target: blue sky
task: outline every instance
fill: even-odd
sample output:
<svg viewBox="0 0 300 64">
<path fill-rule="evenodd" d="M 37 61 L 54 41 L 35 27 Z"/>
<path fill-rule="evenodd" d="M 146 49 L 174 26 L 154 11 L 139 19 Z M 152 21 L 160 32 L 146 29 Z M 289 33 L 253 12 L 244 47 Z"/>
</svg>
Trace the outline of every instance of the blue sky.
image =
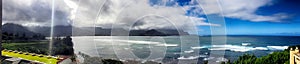
<svg viewBox="0 0 300 64">
<path fill-rule="evenodd" d="M 222 3 L 227 4 L 227 1 L 231 1 L 238 6 L 241 4 L 248 4 L 245 6 L 240 8 L 248 8 L 252 6 L 250 5 L 262 5 L 255 8 L 251 8 L 247 10 L 243 10 L 247 12 L 250 10 L 251 13 L 246 14 L 246 16 L 240 16 L 236 15 L 233 17 L 226 17 L 226 15 L 227 11 L 222 11 L 223 12 L 225 16 L 224 17 L 226 28 L 227 35 L 280 35 L 295 36 L 295 35 L 299 36 L 300 34 L 300 4 L 300 0 L 261 0 L 261 2 L 266 2 L 261 4 L 255 4 L 260 1 L 259 0 L 256 2 L 244 3 L 249 1 L 244 1 L 242 2 L 237 0 L 225 0 L 225 1 L 221 1 L 221 7 L 226 10 L 228 9 L 226 8 L 228 7 L 229 9 L 228 11 L 234 11 L 236 10 L 232 10 L 229 8 L 234 6 L 227 6 L 226 5 L 222 6 Z M 191 7 L 190 9 L 186 11 L 186 15 L 189 16 L 201 17 L 206 18 L 206 15 L 210 15 L 215 13 L 201 14 L 202 10 L 198 9 L 202 7 Z M 202 35 L 210 35 L 211 33 L 210 27 L 216 27 L 214 26 L 198 26 L 199 34 Z M 178 4 L 178 5 L 183 7 L 185 6 L 198 5 L 199 3 L 194 4 L 190 2 L 194 0 L 175 0 Z M 265 16 L 267 17 L 260 18 L 257 20 L 252 19 L 247 18 L 247 15 L 252 16 L 250 15 L 259 16 Z M 161 5 L 161 0 L 150 0 L 150 4 L 153 5 Z M 163 5 L 169 6 L 173 6 L 177 4 L 172 1 L 171 1 L 166 4 Z M 276 17 L 278 15 L 282 15 L 287 16 L 284 18 Z M 262 19 L 271 19 L 268 17 L 274 17 L 272 20 L 259 20 Z M 205 0 L 199 0 L 200 3 L 204 2 L 205 4 Z M 240 12 L 245 13 L 242 11 L 237 11 L 237 13 Z M 195 12 L 195 10 L 197 10 L 200 12 Z M 209 20 L 205 20 L 206 23 Z M 215 9 L 211 9 L 209 10 L 213 10 Z"/>
<path fill-rule="evenodd" d="M 226 31 L 228 35 L 280 35 L 295 36 L 295 35 L 299 36 L 300 34 L 300 3 L 299 5 L 300 1 L 298 0 L 273 0 L 271 5 L 259 7 L 257 11 L 256 9 L 255 13 L 259 15 L 270 15 L 278 13 L 283 13 L 289 15 L 289 17 L 285 19 L 280 20 L 280 22 L 265 21 L 261 22 L 254 22 L 250 20 L 245 20 L 237 18 L 230 18 L 226 17 L 224 18 L 226 23 Z M 202 26 L 198 27 L 204 31 L 200 31 L 199 34 L 209 35 L 210 33 L 210 27 L 208 26 Z"/>
</svg>

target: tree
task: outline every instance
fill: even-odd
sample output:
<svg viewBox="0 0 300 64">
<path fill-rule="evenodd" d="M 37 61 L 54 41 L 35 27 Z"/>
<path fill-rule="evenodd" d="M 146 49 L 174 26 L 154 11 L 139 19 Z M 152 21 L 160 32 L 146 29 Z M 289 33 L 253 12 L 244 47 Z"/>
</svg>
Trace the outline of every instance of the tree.
<svg viewBox="0 0 300 64">
<path fill-rule="evenodd" d="M 67 36 L 67 37 L 63 39 L 63 43 L 68 46 L 70 47 L 74 47 L 73 46 L 72 38 L 69 36 Z"/>
<path fill-rule="evenodd" d="M 11 33 L 8 34 L 8 39 L 6 40 L 12 40 L 14 35 Z"/>
<path fill-rule="evenodd" d="M 32 36 L 33 39 L 39 39 L 39 36 L 35 34 L 35 35 Z"/>
<path fill-rule="evenodd" d="M 207 59 L 206 62 L 205 60 L 203 64 L 208 64 L 208 63 Z"/>
<path fill-rule="evenodd" d="M 226 62 L 221 62 L 221 64 L 226 64 Z"/>
<path fill-rule="evenodd" d="M 226 64 L 231 64 L 229 59 Z"/>
<path fill-rule="evenodd" d="M 2 35 L 2 39 L 5 40 L 9 39 L 8 38 L 8 35 L 10 35 L 6 32 L 5 31 Z"/>
<path fill-rule="evenodd" d="M 239 57 L 237 61 L 234 62 L 234 64 L 288 64 L 289 62 L 289 49 L 295 49 L 296 47 L 300 47 L 299 45 L 295 45 L 297 46 L 289 46 L 288 49 L 287 49 L 283 51 L 274 52 L 271 54 L 258 58 L 253 55 L 246 54 Z"/>
<path fill-rule="evenodd" d="M 245 54 L 241 56 L 240 56 L 237 61 L 234 62 L 234 64 L 256 64 L 252 61 L 255 61 L 257 58 L 252 54 Z"/>
<path fill-rule="evenodd" d="M 25 33 L 23 33 L 22 36 L 19 37 L 19 39 L 24 40 L 28 40 L 28 38 L 27 38 Z"/>
<path fill-rule="evenodd" d="M 54 52 L 53 55 L 73 55 L 74 53 L 73 45 L 72 38 L 69 36 L 66 37 L 62 39 L 61 39 L 58 37 L 54 38 L 53 43 L 54 47 L 52 47 Z"/>
<path fill-rule="evenodd" d="M 13 39 L 19 39 L 20 37 L 18 33 L 13 35 Z"/>
</svg>

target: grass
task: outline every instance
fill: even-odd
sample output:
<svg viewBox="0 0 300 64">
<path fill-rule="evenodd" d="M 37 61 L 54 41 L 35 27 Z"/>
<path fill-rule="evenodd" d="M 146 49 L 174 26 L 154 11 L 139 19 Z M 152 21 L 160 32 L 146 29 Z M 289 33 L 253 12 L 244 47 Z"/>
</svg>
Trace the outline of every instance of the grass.
<svg viewBox="0 0 300 64">
<path fill-rule="evenodd" d="M 42 41 L 40 42 L 34 42 L 20 43 L 2 43 L 2 47 L 5 49 L 12 50 L 16 50 L 20 51 L 29 52 L 40 54 L 48 54 L 48 50 L 49 46 L 48 42 Z"/>
<path fill-rule="evenodd" d="M 48 54 L 48 51 L 49 45 L 47 41 L 42 41 L 38 42 L 24 42 L 8 43 L 2 43 L 2 47 L 5 49 L 12 50 L 24 51 L 22 53 L 24 54 L 19 54 L 19 52 L 17 53 L 5 51 L 2 51 L 2 54 L 9 57 L 15 57 L 25 59 L 31 61 L 37 61 L 42 63 L 51 64 L 56 64 L 56 62 L 58 62 L 57 58 L 49 57 L 45 56 Z M 31 53 L 39 54 L 44 54 L 40 56 L 44 56 L 45 57 L 39 57 L 39 55 L 33 56 L 32 56 L 33 54 Z M 26 53 L 27 53 L 29 54 L 27 56 Z M 29 53 L 27 52 L 31 52 Z"/>
</svg>

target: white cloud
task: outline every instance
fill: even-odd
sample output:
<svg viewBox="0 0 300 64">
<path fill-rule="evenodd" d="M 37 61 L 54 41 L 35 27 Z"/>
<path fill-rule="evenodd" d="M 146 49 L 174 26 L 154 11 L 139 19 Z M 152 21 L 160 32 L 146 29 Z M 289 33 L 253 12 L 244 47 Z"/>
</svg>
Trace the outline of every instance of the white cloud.
<svg viewBox="0 0 300 64">
<path fill-rule="evenodd" d="M 193 21 L 197 21 L 194 23 L 197 25 L 210 26 L 221 26 L 219 24 L 215 24 L 203 22 L 203 21 L 207 20 L 204 18 L 200 18 L 194 17 L 190 17 Z"/>
<path fill-rule="evenodd" d="M 271 15 L 262 15 L 256 14 L 256 11 L 260 8 L 264 6 L 267 6 L 272 4 L 272 1 L 270 0 L 246 0 L 248 1 L 242 0 L 217 0 L 219 1 L 211 0 L 199 0 L 200 4 L 201 4 L 203 5 L 201 6 L 210 11 L 206 11 L 206 14 L 218 14 L 222 12 L 223 12 L 224 16 L 230 18 L 235 18 L 239 19 L 252 21 L 255 22 L 267 21 L 272 22 L 281 22 L 282 19 L 286 19 L 288 16 L 288 15 L 280 13 L 275 14 Z M 218 10 L 218 5 L 216 4 L 220 4 L 221 6 L 221 11 Z"/>
<path fill-rule="evenodd" d="M 107 28 L 111 28 L 113 24 L 114 27 L 123 28 L 128 28 L 132 27 L 135 29 L 150 29 L 159 28 L 164 29 L 169 28 L 174 29 L 176 25 L 178 29 L 193 30 L 197 26 L 220 26 L 219 24 L 215 24 L 204 22 L 208 19 L 202 17 L 198 17 L 198 15 L 204 15 L 203 7 L 202 9 L 199 5 L 199 3 L 206 9 L 205 14 L 219 14 L 223 12 L 225 17 L 234 18 L 256 22 L 267 21 L 275 22 L 279 22 L 283 19 L 289 17 L 285 14 L 281 13 L 270 15 L 261 15 L 254 13 L 261 7 L 266 6 L 271 4 L 271 0 L 251 0 L 247 1 L 241 0 L 219 0 L 219 3 L 215 0 L 193 0 L 189 3 L 190 5 L 183 6 L 179 6 L 175 1 L 169 0 L 165 0 L 161 1 L 158 5 L 150 5 L 149 0 L 81 0 L 56 0 L 56 25 L 64 25 L 69 24 L 68 21 L 72 20 L 75 26 L 79 27 L 84 26 L 97 26 Z M 37 24 L 44 25 L 49 25 L 51 16 L 51 0 L 22 0 L 22 3 L 18 0 L 5 0 L 3 4 L 4 7 L 2 11 L 3 15 L 3 20 L 7 22 L 18 23 L 22 23 L 22 21 L 33 22 L 32 26 Z M 186 16 L 186 12 L 192 8 L 196 8 L 190 11 L 194 12 Z M 218 10 L 218 5 L 216 4 L 221 4 L 222 11 Z M 176 4 L 169 6 L 165 3 L 171 3 L 175 3 Z M 142 22 L 140 23 L 136 23 L 136 21 Z M 138 24 L 140 25 L 133 25 L 134 24 Z"/>
<path fill-rule="evenodd" d="M 77 10 L 78 6 L 79 5 L 75 2 L 79 2 L 79 1 L 65 0 L 64 1 L 69 8 L 71 9 L 70 12 L 69 19 L 72 20 L 74 19 L 76 15 L 75 14 Z"/>
<path fill-rule="evenodd" d="M 3 13 L 2 21 L 3 21 L 6 23 L 13 23 L 22 24 L 22 25 L 27 23 L 31 23 L 38 24 L 45 26 L 50 26 L 51 22 L 50 23 L 51 17 L 51 12 L 52 0 L 4 0 L 3 3 L 2 13 Z M 55 9 L 55 25 L 68 25 L 70 24 L 66 21 L 69 21 L 68 15 L 69 17 L 69 11 L 70 9 L 61 1 L 63 0 L 56 0 L 55 5 L 56 6 Z"/>
<path fill-rule="evenodd" d="M 197 25 L 198 26 L 202 25 L 205 26 L 220 26 L 217 24 L 213 24 L 205 22 L 206 19 L 200 17 L 196 17 L 190 16 L 185 15 L 188 8 L 189 7 L 183 7 L 176 5 L 171 6 L 157 5 L 152 6 L 150 5 L 148 0 L 107 0 L 107 1 L 91 3 L 87 4 L 88 3 L 80 3 L 79 7 L 77 11 L 76 16 L 74 23 L 77 26 L 94 26 L 94 25 L 106 28 L 111 28 L 113 24 L 113 26 L 119 28 L 124 28 L 141 29 L 152 29 L 156 28 L 161 29 L 175 29 L 174 25 L 175 26 L 179 29 L 190 30 L 195 30 Z M 100 14 L 97 18 L 91 17 L 89 16 L 97 16 L 97 15 L 99 11 L 97 10 L 100 10 Z M 90 8 L 88 7 L 98 6 L 99 8 Z M 138 24 L 139 25 L 134 25 L 134 24 Z M 94 20 L 97 19 L 98 17 L 98 20 Z M 99 5 L 94 5 L 97 4 Z"/>
</svg>

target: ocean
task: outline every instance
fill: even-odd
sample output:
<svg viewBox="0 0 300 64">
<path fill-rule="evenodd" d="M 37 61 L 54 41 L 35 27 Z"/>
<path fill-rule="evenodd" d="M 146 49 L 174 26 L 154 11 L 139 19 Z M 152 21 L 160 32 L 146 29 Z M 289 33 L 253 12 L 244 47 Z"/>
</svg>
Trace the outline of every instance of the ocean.
<svg viewBox="0 0 300 64">
<path fill-rule="evenodd" d="M 288 46 L 300 44 L 300 37 L 296 36 L 75 36 L 71 38 L 73 38 L 74 48 L 76 54 L 80 52 L 88 55 L 94 57 L 98 57 L 110 59 L 129 60 L 152 61 L 160 62 L 168 64 L 177 63 L 197 63 L 201 64 L 203 61 L 216 62 L 216 63 L 229 60 L 232 61 L 237 60 L 238 57 L 244 54 L 253 54 L 258 57 L 264 56 L 273 52 L 277 51 L 281 51 L 287 48 Z"/>
</svg>

